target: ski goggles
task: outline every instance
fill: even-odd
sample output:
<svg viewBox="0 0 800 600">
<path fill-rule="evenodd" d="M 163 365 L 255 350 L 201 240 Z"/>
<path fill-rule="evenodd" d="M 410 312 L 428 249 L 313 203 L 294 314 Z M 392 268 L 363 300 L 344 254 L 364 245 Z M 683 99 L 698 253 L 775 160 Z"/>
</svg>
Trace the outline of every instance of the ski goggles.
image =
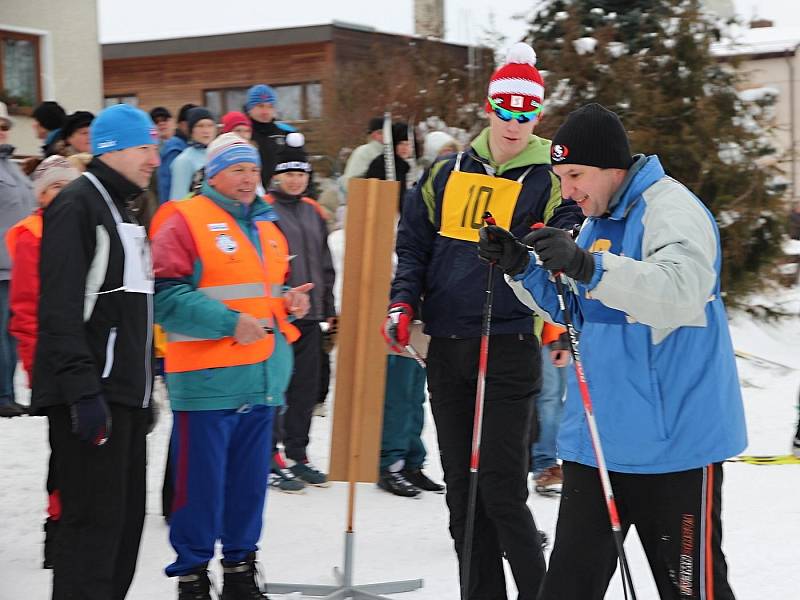
<svg viewBox="0 0 800 600">
<path fill-rule="evenodd" d="M 502 107 L 498 104 L 489 96 L 487 99 L 493 111 L 499 119 L 507 122 L 515 119 L 521 124 L 536 120 L 541 112 L 541 105 L 534 110 L 524 112 L 512 111 Z"/>
</svg>

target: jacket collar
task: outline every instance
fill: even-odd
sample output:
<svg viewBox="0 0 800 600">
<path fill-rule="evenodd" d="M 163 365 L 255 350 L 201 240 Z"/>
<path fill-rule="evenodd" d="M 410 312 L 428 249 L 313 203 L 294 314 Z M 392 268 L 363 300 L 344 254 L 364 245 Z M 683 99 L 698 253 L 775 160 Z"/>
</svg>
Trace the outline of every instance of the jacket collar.
<svg viewBox="0 0 800 600">
<path fill-rule="evenodd" d="M 486 127 L 471 143 L 471 156 L 489 168 L 492 174 L 496 173 L 498 176 L 511 169 L 521 167 L 526 167 L 537 164 L 550 164 L 550 151 L 551 141 L 532 134 L 526 147 L 518 154 L 505 163 L 499 164 L 493 159 L 489 143 L 489 127 Z"/>
<path fill-rule="evenodd" d="M 638 200 L 644 191 L 665 175 L 664 170 L 657 155 L 646 156 L 637 154 L 634 161 L 620 187 L 609 202 L 610 218 L 618 220 L 625 217 Z"/>
<path fill-rule="evenodd" d="M 120 202 L 127 207 L 126 203 L 134 200 L 143 193 L 143 189 L 103 162 L 98 157 L 93 157 L 87 168 L 88 171 L 97 177 L 97 178 L 109 192 L 109 194 L 115 202 Z"/>
<path fill-rule="evenodd" d="M 202 185 L 201 194 L 207 197 L 236 219 L 245 221 L 252 220 L 259 217 L 271 216 L 274 211 L 270 205 L 265 202 L 262 198 L 257 196 L 252 204 L 248 205 L 229 198 L 220 193 L 209 184 L 208 181 L 204 181 Z"/>
</svg>

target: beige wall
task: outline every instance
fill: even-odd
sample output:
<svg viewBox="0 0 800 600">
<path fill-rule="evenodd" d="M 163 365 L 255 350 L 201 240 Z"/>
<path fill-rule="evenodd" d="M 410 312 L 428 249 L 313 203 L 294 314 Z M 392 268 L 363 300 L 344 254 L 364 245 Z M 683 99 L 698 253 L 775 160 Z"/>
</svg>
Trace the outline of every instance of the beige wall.
<svg viewBox="0 0 800 600">
<path fill-rule="evenodd" d="M 96 0 L 0 0 L 0 29 L 40 35 L 41 78 L 42 100 L 57 100 L 68 113 L 78 110 L 100 111 L 103 101 L 101 48 L 99 43 Z M 14 116 L 15 126 L 11 131 L 10 142 L 16 146 L 18 154 L 37 154 L 41 143 L 33 134 L 31 119 Z"/>
<path fill-rule="evenodd" d="M 775 138 L 785 155 L 782 159 L 782 165 L 791 184 L 792 176 L 792 155 L 794 155 L 794 176 L 795 188 L 789 192 L 796 203 L 800 200 L 800 109 L 798 105 L 800 101 L 800 50 L 794 56 L 745 60 L 739 67 L 746 74 L 747 88 L 766 86 L 776 88 L 780 93 L 775 107 Z M 792 85 L 790 81 L 792 67 L 794 71 L 794 105 L 792 105 Z M 792 112 L 794 112 L 794 149 L 792 149 Z"/>
</svg>

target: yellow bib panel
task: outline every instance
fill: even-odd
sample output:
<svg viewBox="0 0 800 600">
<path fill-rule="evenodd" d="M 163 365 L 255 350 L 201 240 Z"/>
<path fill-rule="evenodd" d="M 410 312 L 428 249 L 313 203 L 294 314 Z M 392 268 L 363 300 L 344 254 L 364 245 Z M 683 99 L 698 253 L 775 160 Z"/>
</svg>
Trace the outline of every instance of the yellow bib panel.
<svg viewBox="0 0 800 600">
<path fill-rule="evenodd" d="M 481 218 L 486 211 L 490 212 L 499 226 L 509 230 L 517 201 L 522 188 L 522 182 L 482 174 L 453 171 L 449 177 L 445 189 L 442 210 L 440 234 L 446 237 L 474 242 L 479 240 L 479 230 L 484 224 Z"/>
</svg>

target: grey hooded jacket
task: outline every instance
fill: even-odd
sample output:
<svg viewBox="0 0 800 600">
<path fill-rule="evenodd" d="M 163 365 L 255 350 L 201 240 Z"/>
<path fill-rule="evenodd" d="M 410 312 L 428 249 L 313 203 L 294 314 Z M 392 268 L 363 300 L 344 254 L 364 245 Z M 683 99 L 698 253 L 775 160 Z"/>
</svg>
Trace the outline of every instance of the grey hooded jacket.
<svg viewBox="0 0 800 600">
<path fill-rule="evenodd" d="M 0 238 L 0 281 L 6 281 L 10 279 L 11 262 L 5 242 L 5 237 L 8 230 L 19 221 L 32 213 L 35 208 L 36 202 L 31 182 L 23 173 L 17 164 L 10 159 L 14 149 L 11 145 L 0 145 Z"/>
</svg>

